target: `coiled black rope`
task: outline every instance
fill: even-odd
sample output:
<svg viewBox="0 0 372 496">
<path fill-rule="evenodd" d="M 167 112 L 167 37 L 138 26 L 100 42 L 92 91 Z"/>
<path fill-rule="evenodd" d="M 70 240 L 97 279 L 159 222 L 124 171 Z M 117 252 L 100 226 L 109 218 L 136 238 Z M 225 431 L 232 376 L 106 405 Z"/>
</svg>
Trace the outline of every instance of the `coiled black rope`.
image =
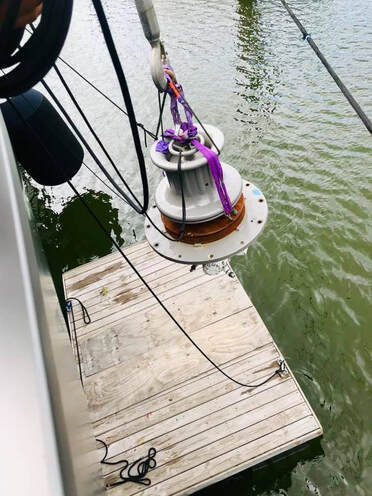
<svg viewBox="0 0 372 496">
<path fill-rule="evenodd" d="M 311 34 L 307 31 L 303 25 L 294 13 L 285 0 L 281 0 L 281 2 L 303 35 L 303 39 L 307 41 L 335 82 L 343 94 L 359 117 L 369 132 L 372 134 L 372 123 L 359 104 L 345 85 L 331 66 L 318 47 L 312 38 Z"/>
<path fill-rule="evenodd" d="M 101 460 L 102 464 L 113 466 L 124 464 L 119 473 L 120 480 L 106 485 L 107 488 L 121 485 L 127 482 L 132 482 L 147 486 L 151 485 L 151 480 L 146 476 L 150 470 L 156 468 L 156 462 L 155 457 L 157 452 L 154 447 L 149 448 L 147 456 L 142 457 L 131 463 L 125 459 L 114 462 L 107 461 L 108 451 L 108 447 L 106 443 L 100 439 L 95 440 L 103 444 L 105 450 L 105 454 Z M 83 388 L 84 389 L 80 351 L 76 329 L 75 316 L 72 302 L 75 301 L 79 304 L 83 315 L 84 324 L 91 324 L 91 319 L 87 309 L 80 299 L 73 297 L 65 299 L 66 309 L 71 315 L 72 329 L 72 333 L 68 324 L 69 340 L 73 340 L 75 346 L 78 362 L 78 366 L 80 381 Z"/>
<path fill-rule="evenodd" d="M 112 466 L 124 464 L 119 473 L 120 480 L 106 485 L 106 488 L 110 488 L 118 486 L 128 482 L 132 482 L 146 486 L 151 485 L 151 480 L 146 476 L 150 470 L 153 470 L 157 465 L 155 457 L 157 453 L 156 449 L 153 447 L 149 448 L 147 456 L 142 457 L 130 463 L 125 459 L 114 462 L 106 461 L 108 454 L 108 446 L 102 439 L 95 439 L 99 442 L 103 444 L 105 451 L 104 457 L 102 458 L 101 463 Z M 135 469 L 137 473 L 133 473 Z"/>
</svg>

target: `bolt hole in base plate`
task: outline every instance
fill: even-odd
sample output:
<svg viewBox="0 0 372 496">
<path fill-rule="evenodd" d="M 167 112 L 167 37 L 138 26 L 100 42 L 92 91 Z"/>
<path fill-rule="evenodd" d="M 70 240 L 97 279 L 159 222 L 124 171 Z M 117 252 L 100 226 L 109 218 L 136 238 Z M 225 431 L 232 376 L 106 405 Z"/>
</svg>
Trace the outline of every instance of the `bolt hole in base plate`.
<svg viewBox="0 0 372 496">
<path fill-rule="evenodd" d="M 253 243 L 262 232 L 264 228 L 268 215 L 268 207 L 266 202 L 262 193 L 256 186 L 243 179 L 243 192 L 245 204 L 245 215 L 237 230 L 234 231 L 223 239 L 209 243 L 192 245 L 190 244 L 168 240 L 163 236 L 152 226 L 145 229 L 146 238 L 154 250 L 160 255 L 170 260 L 185 264 L 203 264 L 212 260 L 216 262 L 230 257 L 241 252 L 245 251 L 248 246 Z M 164 231 L 164 227 L 159 210 L 157 208 L 152 210 L 149 214 L 155 224 L 160 230 Z"/>
</svg>

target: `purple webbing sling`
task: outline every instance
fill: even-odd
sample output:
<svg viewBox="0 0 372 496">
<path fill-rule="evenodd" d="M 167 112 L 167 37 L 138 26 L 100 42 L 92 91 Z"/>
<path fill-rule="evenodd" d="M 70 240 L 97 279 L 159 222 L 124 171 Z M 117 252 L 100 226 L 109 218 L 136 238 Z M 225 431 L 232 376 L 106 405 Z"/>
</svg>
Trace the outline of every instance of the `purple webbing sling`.
<svg viewBox="0 0 372 496">
<path fill-rule="evenodd" d="M 218 155 L 214 151 L 202 144 L 198 140 L 194 139 L 191 142 L 198 150 L 207 159 L 212 177 L 213 177 L 220 199 L 222 205 L 224 209 L 225 215 L 230 215 L 233 209 L 230 198 L 227 192 L 226 187 L 224 183 L 223 176 L 223 171 Z"/>
<path fill-rule="evenodd" d="M 175 126 L 180 125 L 181 134 L 177 134 L 174 129 L 167 129 L 164 133 L 164 137 L 171 138 L 183 144 L 191 140 L 191 142 L 195 147 L 207 160 L 211 174 L 214 180 L 220 200 L 226 215 L 230 215 L 233 209 L 223 178 L 223 170 L 218 156 L 215 152 L 199 142 L 198 140 L 194 139 L 197 134 L 197 127 L 193 125 L 192 117 L 193 115 L 190 108 L 185 102 L 183 88 L 179 83 L 174 83 L 180 95 L 177 100 L 175 95 L 171 89 L 167 90 L 171 98 L 170 108 Z M 156 150 L 163 153 L 169 153 L 168 141 L 159 141 L 157 145 Z M 178 101 L 184 108 L 187 121 L 182 123 L 178 109 Z M 172 79 L 166 71 L 164 74 L 165 78 L 169 81 Z M 171 66 L 165 64 L 163 67 L 174 72 Z"/>
</svg>

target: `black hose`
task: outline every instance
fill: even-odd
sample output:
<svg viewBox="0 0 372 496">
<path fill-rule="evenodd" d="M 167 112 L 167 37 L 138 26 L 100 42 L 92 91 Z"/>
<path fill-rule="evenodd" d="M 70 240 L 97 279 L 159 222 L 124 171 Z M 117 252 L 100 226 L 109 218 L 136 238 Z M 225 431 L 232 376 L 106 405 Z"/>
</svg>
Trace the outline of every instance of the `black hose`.
<svg viewBox="0 0 372 496">
<path fill-rule="evenodd" d="M 146 168 L 137 126 L 137 123 L 128 87 L 124 73 L 115 45 L 111 32 L 102 4 L 100 0 L 92 0 L 102 31 L 110 55 L 117 77 L 128 114 L 131 129 L 139 166 L 143 190 L 143 204 L 140 209 L 139 213 L 143 213 L 147 211 L 149 203 L 149 192 Z"/>
<path fill-rule="evenodd" d="M 7 98 L 21 94 L 29 90 L 43 78 L 51 68 L 58 56 L 62 48 L 67 35 L 72 15 L 73 0 L 43 0 L 43 8 L 40 20 L 32 36 L 13 54 L 3 54 L 0 66 L 2 68 L 13 67 L 9 72 L 0 77 L 0 98 Z M 11 30 L 14 23 L 15 7 L 20 1 L 11 1 L 10 3 L 12 10 L 10 15 L 6 17 L 7 26 L 3 25 L 2 32 Z"/>
</svg>

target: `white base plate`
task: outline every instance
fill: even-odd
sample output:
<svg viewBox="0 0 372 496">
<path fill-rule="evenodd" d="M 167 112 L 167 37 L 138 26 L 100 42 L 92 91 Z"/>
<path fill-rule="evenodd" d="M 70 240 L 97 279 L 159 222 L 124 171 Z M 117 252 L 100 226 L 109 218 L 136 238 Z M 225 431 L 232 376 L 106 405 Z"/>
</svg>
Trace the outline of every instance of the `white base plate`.
<svg viewBox="0 0 372 496">
<path fill-rule="evenodd" d="M 236 230 L 221 240 L 205 244 L 200 243 L 193 245 L 175 241 L 170 241 L 163 236 L 150 224 L 148 220 L 145 221 L 145 232 L 147 240 L 153 249 L 160 255 L 168 259 L 179 263 L 188 264 L 202 264 L 214 261 L 219 261 L 228 258 L 245 250 L 262 232 L 268 217 L 268 207 L 265 199 L 261 191 L 254 185 L 243 179 L 243 191 L 245 202 L 245 215 L 243 220 Z M 164 232 L 166 231 L 162 222 L 159 210 L 155 206 L 147 212 L 155 225 Z"/>
</svg>

